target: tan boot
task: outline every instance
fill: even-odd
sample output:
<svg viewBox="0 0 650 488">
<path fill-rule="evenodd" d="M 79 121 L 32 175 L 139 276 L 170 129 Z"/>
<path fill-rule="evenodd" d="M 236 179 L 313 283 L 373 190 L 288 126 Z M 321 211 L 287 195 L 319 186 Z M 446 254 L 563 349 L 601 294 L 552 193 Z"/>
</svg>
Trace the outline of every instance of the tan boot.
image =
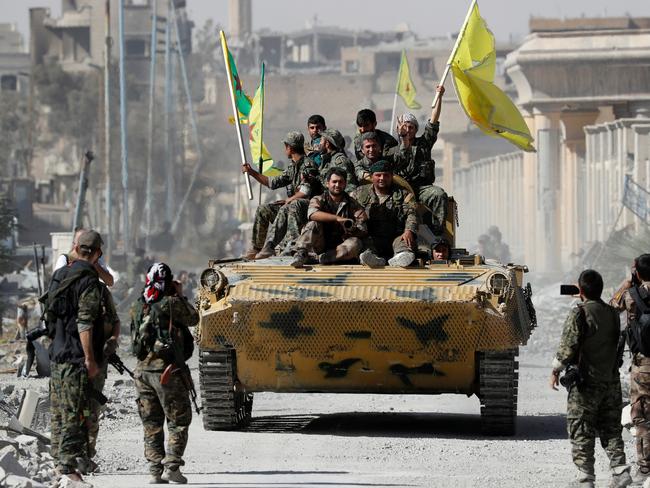
<svg viewBox="0 0 650 488">
<path fill-rule="evenodd" d="M 250 260 L 254 260 L 258 252 L 260 252 L 260 249 L 253 246 L 250 246 L 245 252 L 242 257 L 245 259 Z"/>
<path fill-rule="evenodd" d="M 270 257 L 274 255 L 275 253 L 275 246 L 274 244 L 270 242 L 266 242 L 263 248 L 259 251 L 255 257 L 256 260 L 265 259 Z"/>
</svg>

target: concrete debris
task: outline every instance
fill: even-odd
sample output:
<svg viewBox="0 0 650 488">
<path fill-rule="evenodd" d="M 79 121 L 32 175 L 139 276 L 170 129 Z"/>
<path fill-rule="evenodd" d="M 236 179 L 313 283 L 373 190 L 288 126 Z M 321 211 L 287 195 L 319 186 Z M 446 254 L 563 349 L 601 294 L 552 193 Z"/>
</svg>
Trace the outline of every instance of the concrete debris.
<svg viewBox="0 0 650 488">
<path fill-rule="evenodd" d="M 27 476 L 27 472 L 25 468 L 19 463 L 14 454 L 15 450 L 11 447 L 6 447 L 0 455 L 0 466 L 5 472 L 13 474 L 20 476 Z"/>
</svg>

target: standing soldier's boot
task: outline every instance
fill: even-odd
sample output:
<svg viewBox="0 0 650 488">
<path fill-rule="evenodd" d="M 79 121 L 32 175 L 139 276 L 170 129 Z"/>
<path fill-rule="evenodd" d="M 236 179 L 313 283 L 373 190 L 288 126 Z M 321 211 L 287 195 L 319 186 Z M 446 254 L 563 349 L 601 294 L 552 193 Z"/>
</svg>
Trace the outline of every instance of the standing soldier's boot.
<svg viewBox="0 0 650 488">
<path fill-rule="evenodd" d="M 621 466 L 612 469 L 612 477 L 608 488 L 623 488 L 628 486 L 634 483 L 630 474 L 630 466 Z"/>
<path fill-rule="evenodd" d="M 251 245 L 245 252 L 243 256 L 245 259 L 250 260 L 254 260 L 258 252 L 260 252 L 260 248 Z"/>
<path fill-rule="evenodd" d="M 169 481 L 174 483 L 183 484 L 187 484 L 187 478 L 181 474 L 179 466 L 165 466 L 165 468 L 161 478 L 166 481 Z"/>
<path fill-rule="evenodd" d="M 163 466 L 160 464 L 150 464 L 150 475 L 149 484 L 168 484 L 168 481 L 162 478 L 163 470 Z"/>
</svg>

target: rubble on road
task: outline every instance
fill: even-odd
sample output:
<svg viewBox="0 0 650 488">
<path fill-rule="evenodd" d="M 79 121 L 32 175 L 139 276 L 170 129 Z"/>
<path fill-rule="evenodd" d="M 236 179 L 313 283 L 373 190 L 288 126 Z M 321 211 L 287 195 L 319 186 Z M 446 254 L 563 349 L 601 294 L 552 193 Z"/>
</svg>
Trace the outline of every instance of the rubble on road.
<svg viewBox="0 0 650 488">
<path fill-rule="evenodd" d="M 3 403 L 3 408 L 0 412 L 0 486 L 13 488 L 44 487 L 53 479 L 55 466 L 48 445 L 43 441 L 48 439 L 40 439 L 35 436 L 15 432 L 17 422 L 16 417 L 19 411 L 21 399 L 25 390 L 17 388 L 11 383 L 0 388 L 0 399 Z M 36 389 L 38 394 L 42 397 L 47 398 L 46 382 L 40 381 L 29 385 L 30 389 Z M 46 428 L 42 423 L 36 422 L 28 427 Z M 9 412 L 14 412 L 15 416 L 10 415 Z"/>
</svg>

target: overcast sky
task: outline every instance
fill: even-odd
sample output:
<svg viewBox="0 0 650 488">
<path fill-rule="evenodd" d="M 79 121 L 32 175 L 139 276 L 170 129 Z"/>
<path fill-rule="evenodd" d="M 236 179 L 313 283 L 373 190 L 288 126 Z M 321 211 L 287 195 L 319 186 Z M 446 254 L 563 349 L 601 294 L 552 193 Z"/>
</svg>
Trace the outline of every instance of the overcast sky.
<svg viewBox="0 0 650 488">
<path fill-rule="evenodd" d="M 373 0 L 328 0 L 324 2 L 312 2 L 304 0 L 253 0 L 253 23 L 255 29 L 263 27 L 286 31 L 303 28 L 306 22 L 317 16 L 319 23 L 350 28 L 385 30 L 391 29 L 404 21 L 421 36 L 437 36 L 457 31 L 464 18 L 470 0 L 412 0 L 408 1 Z M 507 39 L 511 35 L 518 37 L 528 33 L 528 19 L 532 16 L 559 17 L 600 16 L 650 16 L 650 0 L 539 0 L 479 0 L 479 6 L 483 16 L 498 39 Z M 2 11 L 0 22 L 17 23 L 24 34 L 28 35 L 28 7 L 49 7 L 56 16 L 60 11 L 61 0 L 0 0 Z M 189 15 L 200 27 L 209 17 L 227 27 L 227 16 L 228 0 L 187 0 Z"/>
</svg>

